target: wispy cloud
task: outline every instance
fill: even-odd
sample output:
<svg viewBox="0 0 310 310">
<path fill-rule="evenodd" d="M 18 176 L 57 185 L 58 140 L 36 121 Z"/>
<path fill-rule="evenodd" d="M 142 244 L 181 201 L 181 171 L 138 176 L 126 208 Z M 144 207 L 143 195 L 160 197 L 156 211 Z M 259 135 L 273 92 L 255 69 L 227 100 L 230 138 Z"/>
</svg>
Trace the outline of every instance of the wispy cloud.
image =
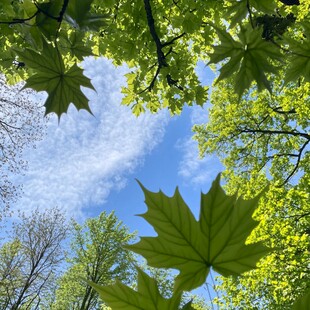
<svg viewBox="0 0 310 310">
<path fill-rule="evenodd" d="M 162 140 L 168 119 L 167 114 L 163 112 L 156 115 L 146 114 L 136 118 L 127 107 L 120 106 L 121 96 L 120 89 L 124 81 L 123 75 L 127 68 L 116 68 L 108 61 L 104 59 L 88 59 L 84 62 L 85 74 L 91 78 L 97 92 L 86 90 L 94 117 L 84 111 L 77 112 L 74 108 L 70 108 L 68 114 L 62 116 L 59 125 L 56 117 L 51 117 L 48 123 L 48 130 L 45 139 L 41 141 L 36 150 L 31 150 L 26 154 L 29 164 L 29 169 L 25 176 L 18 181 L 24 184 L 24 196 L 15 207 L 25 210 L 38 206 L 47 207 L 58 206 L 67 211 L 70 215 L 81 216 L 84 209 L 90 206 L 104 203 L 112 190 L 118 190 L 126 184 L 126 179 L 143 161 L 144 156 L 148 153 Z"/>
<path fill-rule="evenodd" d="M 208 155 L 201 158 L 199 155 L 198 143 L 193 139 L 193 135 L 190 135 L 179 141 L 176 146 L 182 153 L 182 158 L 179 164 L 178 174 L 188 183 L 192 185 L 200 186 L 200 187 L 213 180 L 222 168 L 222 167 L 218 159 L 215 155 Z M 205 124 L 208 120 L 208 111 L 209 103 L 206 103 L 203 108 L 195 105 L 191 110 L 191 125 L 200 124 Z M 197 72 L 200 78 L 205 85 L 210 85 L 214 77 L 213 73 L 209 70 L 205 73 L 202 62 L 197 66 Z M 203 72 L 207 76 L 202 76 Z"/>
<path fill-rule="evenodd" d="M 198 146 L 197 142 L 192 139 L 192 137 L 188 137 L 183 140 L 178 141 L 177 147 L 182 153 L 182 158 L 179 164 L 178 174 L 188 183 L 192 185 L 201 187 L 206 184 L 210 181 L 214 179 L 218 172 L 220 171 L 221 167 L 218 159 L 214 156 L 209 155 L 202 158 L 199 157 L 199 153 Z"/>
</svg>

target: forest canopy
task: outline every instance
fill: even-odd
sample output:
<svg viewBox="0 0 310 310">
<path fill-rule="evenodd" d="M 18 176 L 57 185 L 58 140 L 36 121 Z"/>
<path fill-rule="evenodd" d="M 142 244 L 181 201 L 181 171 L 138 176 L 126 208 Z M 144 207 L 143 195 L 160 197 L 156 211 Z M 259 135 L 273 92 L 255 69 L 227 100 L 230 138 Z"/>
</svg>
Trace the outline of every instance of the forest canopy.
<svg viewBox="0 0 310 310">
<path fill-rule="evenodd" d="M 165 107 L 173 114 L 179 114 L 185 105 L 210 105 L 207 124 L 197 124 L 194 129 L 202 157 L 217 152 L 224 165 L 225 189 L 229 195 L 222 190 L 217 179 L 210 192 L 219 194 L 218 205 L 203 201 L 199 226 L 177 191 L 174 197 L 168 198 L 161 193 L 151 193 L 144 189 L 146 196 L 157 202 L 159 195 L 167 208 L 162 212 L 161 205 L 149 203 L 149 210 L 144 216 L 159 232 L 157 238 L 146 237 L 128 248 L 147 257 L 151 266 L 179 268 L 180 272 L 176 281 L 176 291 L 169 302 L 160 296 L 155 281 L 138 269 L 138 290 L 134 291 L 119 282 L 102 287 L 88 279 L 88 287 L 93 286 L 107 303 L 118 304 L 119 300 L 112 294 L 115 289 L 126 292 L 126 303 L 133 298 L 138 306 L 148 304 L 149 299 L 158 300 L 167 308 L 180 303 L 180 290 L 190 290 L 204 282 L 211 266 L 223 275 L 218 290 L 223 293 L 214 301 L 221 307 L 232 309 L 291 309 L 295 303 L 295 309 L 305 309 L 309 298 L 310 200 L 309 142 L 310 94 L 310 0 L 211 0 L 207 1 L 185 0 L 106 0 L 3 0 L 0 5 L 0 69 L 9 84 L 25 81 L 25 88 L 48 92 L 45 104 L 46 114 L 54 112 L 60 118 L 72 102 L 78 110 L 90 110 L 87 98 L 80 87 L 94 89 L 90 80 L 83 72 L 82 61 L 87 56 L 110 58 L 117 66 L 126 64 L 129 71 L 126 75 L 127 82 L 123 89 L 123 104 L 129 106 L 136 115 L 148 110 L 154 113 Z M 197 61 L 202 61 L 216 73 L 216 78 L 210 90 L 199 81 L 196 71 Z M 212 219 L 217 213 L 226 215 L 228 225 L 215 225 Z M 241 212 L 238 208 L 216 209 L 221 200 L 229 201 L 226 206 L 240 205 Z M 249 262 L 245 257 L 249 248 L 255 248 L 256 257 Z M 212 243 L 213 233 L 225 239 L 228 244 Z M 246 213 L 244 200 L 255 201 L 250 214 Z M 232 249 L 237 244 L 243 250 L 232 258 Z M 209 243 L 207 250 L 197 241 L 200 237 Z M 179 246 L 187 256 L 176 259 Z M 246 214 L 245 224 L 238 226 L 241 214 Z M 163 225 L 156 220 L 161 216 L 170 223 Z M 260 202 L 254 199 L 268 187 Z M 183 211 L 172 216 L 176 204 Z M 228 227 L 234 227 L 234 234 L 230 234 Z M 15 250 L 17 245 L 13 242 L 9 248 Z M 203 270 L 202 274 L 196 271 L 193 277 L 193 270 Z M 190 303 L 182 309 L 191 309 Z M 191 232 L 197 237 L 194 241 Z"/>
<path fill-rule="evenodd" d="M 126 76 L 127 84 L 123 89 L 124 96 L 123 103 L 130 106 L 136 115 L 147 109 L 154 112 L 165 106 L 173 113 L 179 113 L 185 104 L 194 104 L 203 105 L 209 96 L 207 87 L 202 86 L 195 71 L 197 61 L 201 59 L 220 72 L 216 82 L 231 77 L 233 80 L 232 87 L 239 97 L 247 90 L 253 87 L 273 93 L 273 77 L 280 75 L 285 86 L 289 83 L 297 84 L 310 82 L 310 50 L 309 1 L 229 0 L 196 1 L 192 0 L 160 1 L 141 0 L 137 1 L 111 0 L 107 1 L 93 0 L 13 1 L 5 0 L 0 4 L 0 13 L 1 71 L 5 74 L 9 83 L 25 80 L 26 86 L 38 91 L 45 91 L 49 94 L 45 103 L 46 113 L 54 112 L 59 115 L 67 111 L 69 104 L 73 103 L 77 108 L 89 110 L 88 101 L 80 88 L 82 86 L 92 88 L 90 80 L 83 75 L 83 70 L 78 66 L 85 56 L 104 56 L 113 60 L 116 65 L 127 64 L 131 70 Z"/>
</svg>

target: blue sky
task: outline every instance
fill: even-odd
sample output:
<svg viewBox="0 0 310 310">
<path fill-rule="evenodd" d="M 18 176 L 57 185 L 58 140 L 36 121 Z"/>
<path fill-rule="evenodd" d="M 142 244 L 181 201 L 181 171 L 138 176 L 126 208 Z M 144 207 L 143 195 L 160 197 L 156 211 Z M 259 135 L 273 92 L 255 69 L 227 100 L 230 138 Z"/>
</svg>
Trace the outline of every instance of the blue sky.
<svg viewBox="0 0 310 310">
<path fill-rule="evenodd" d="M 86 89 L 94 116 L 83 110 L 77 111 L 72 105 L 67 113 L 62 116 L 59 124 L 56 115 L 49 117 L 47 124 L 47 132 L 43 140 L 38 143 L 37 148 L 26 151 L 25 156 L 29 163 L 28 172 L 22 177 L 18 176 L 15 181 L 23 184 L 24 194 L 15 207 L 26 211 L 37 207 L 44 208 L 57 206 L 64 210 L 69 217 L 73 217 L 80 221 L 88 217 L 96 216 L 103 210 L 109 211 L 115 210 L 118 217 L 133 230 L 138 230 L 141 235 L 147 234 L 150 230 L 147 223 L 133 215 L 145 212 L 143 193 L 134 179 L 140 180 L 149 190 L 156 191 L 160 189 L 171 196 L 178 185 L 182 195 L 197 216 L 199 206 L 200 190 L 207 191 L 211 183 L 221 168 L 216 157 L 198 158 L 198 150 L 196 142 L 192 140 L 191 125 L 207 121 L 207 111 L 199 107 L 186 107 L 180 116 L 171 117 L 167 111 L 162 111 L 156 115 L 147 113 L 135 118 L 128 107 L 121 106 L 121 87 L 125 82 L 124 74 L 128 71 L 125 67 L 115 68 L 109 60 L 88 58 L 84 61 L 85 74 L 92 79 L 96 92 Z M 212 76 L 201 63 L 196 69 L 205 84 L 211 82 Z"/>
<path fill-rule="evenodd" d="M 146 221 L 134 215 L 146 212 L 143 194 L 135 179 L 139 179 L 148 190 L 156 191 L 160 190 L 171 196 L 178 185 L 183 197 L 194 213 L 198 218 L 201 191 L 206 192 L 221 169 L 218 159 L 211 156 L 199 160 L 197 144 L 192 138 L 192 124 L 207 122 L 207 111 L 199 107 L 186 107 L 180 116 L 171 117 L 166 110 L 155 115 L 146 113 L 137 118 L 131 112 L 129 108 L 120 105 L 122 95 L 120 91 L 125 82 L 124 75 L 127 71 L 125 67 L 115 68 L 109 60 L 88 58 L 84 62 L 85 74 L 91 78 L 97 92 L 85 89 L 94 117 L 85 111 L 77 111 L 74 107 L 70 107 L 68 113 L 62 116 L 59 123 L 55 115 L 48 118 L 46 135 L 38 144 L 36 149 L 27 150 L 24 155 L 30 165 L 24 176 L 17 176 L 14 181 L 23 184 L 24 195 L 13 208 L 26 211 L 39 207 L 43 209 L 58 206 L 67 214 L 68 218 L 73 217 L 79 221 L 99 215 L 103 210 L 108 212 L 115 210 L 116 214 L 132 231 L 137 230 L 139 236 L 154 235 L 154 231 Z M 213 77 L 203 64 L 198 64 L 197 71 L 204 84 L 210 84 Z"/>
</svg>

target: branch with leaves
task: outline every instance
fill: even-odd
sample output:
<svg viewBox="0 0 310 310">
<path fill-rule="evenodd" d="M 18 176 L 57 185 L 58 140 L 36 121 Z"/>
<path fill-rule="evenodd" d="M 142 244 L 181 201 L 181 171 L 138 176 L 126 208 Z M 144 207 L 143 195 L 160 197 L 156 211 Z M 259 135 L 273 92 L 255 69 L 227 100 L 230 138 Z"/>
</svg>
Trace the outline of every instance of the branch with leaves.
<svg viewBox="0 0 310 310">
<path fill-rule="evenodd" d="M 150 84 L 146 89 L 141 91 L 140 94 L 147 90 L 150 91 L 154 88 L 154 85 L 159 74 L 161 69 L 164 67 L 168 67 L 167 58 L 168 55 L 173 52 L 172 46 L 166 54 L 163 52 L 163 48 L 172 45 L 176 41 L 184 36 L 185 32 L 175 37 L 168 42 L 162 43 L 157 33 L 154 19 L 150 2 L 150 0 L 144 0 L 144 6 L 146 14 L 149 30 L 154 41 L 156 45 L 157 57 L 157 69 L 153 78 Z M 183 91 L 183 86 L 178 85 L 178 81 L 173 79 L 170 74 L 166 74 L 166 79 L 169 86 L 176 86 L 179 90 Z"/>
</svg>

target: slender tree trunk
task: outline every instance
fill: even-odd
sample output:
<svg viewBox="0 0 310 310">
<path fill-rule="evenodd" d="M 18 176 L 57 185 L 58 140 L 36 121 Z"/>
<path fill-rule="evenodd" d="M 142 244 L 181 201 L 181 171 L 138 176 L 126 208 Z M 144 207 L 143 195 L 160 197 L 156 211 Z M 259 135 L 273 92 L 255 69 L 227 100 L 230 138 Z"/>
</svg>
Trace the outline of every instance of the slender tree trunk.
<svg viewBox="0 0 310 310">
<path fill-rule="evenodd" d="M 92 288 L 88 285 L 87 284 L 86 292 L 82 301 L 82 303 L 80 309 L 81 310 L 87 310 L 89 309 L 89 305 L 92 298 L 91 294 L 92 290 Z"/>
</svg>

